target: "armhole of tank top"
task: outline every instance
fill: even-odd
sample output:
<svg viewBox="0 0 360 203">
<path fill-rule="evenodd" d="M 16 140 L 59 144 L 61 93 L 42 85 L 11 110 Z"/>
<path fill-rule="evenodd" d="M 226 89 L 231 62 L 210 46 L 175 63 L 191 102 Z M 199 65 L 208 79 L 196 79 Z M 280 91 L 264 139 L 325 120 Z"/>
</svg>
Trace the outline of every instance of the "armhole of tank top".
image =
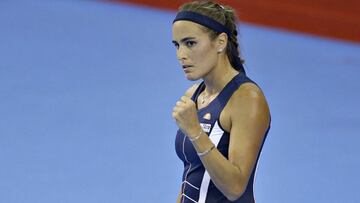
<svg viewBox="0 0 360 203">
<path fill-rule="evenodd" d="M 251 83 L 255 85 L 262 91 L 260 87 L 253 81 L 251 79 L 247 78 L 244 82 L 242 82 L 232 94 L 229 99 L 224 106 L 224 107 L 221 111 L 217 120 L 219 126 L 221 130 L 225 131 L 224 132 L 229 134 L 230 137 L 230 132 L 224 129 L 222 125 L 220 120 L 221 116 L 221 114 L 224 110 L 227 104 L 231 98 L 232 96 L 235 92 L 236 91 L 244 84 L 249 83 Z"/>
<path fill-rule="evenodd" d="M 229 132 L 223 128 L 223 127 L 220 121 L 221 113 L 220 111 L 220 115 L 218 119 L 217 120 L 218 125 L 221 130 L 230 135 L 230 132 Z"/>
</svg>

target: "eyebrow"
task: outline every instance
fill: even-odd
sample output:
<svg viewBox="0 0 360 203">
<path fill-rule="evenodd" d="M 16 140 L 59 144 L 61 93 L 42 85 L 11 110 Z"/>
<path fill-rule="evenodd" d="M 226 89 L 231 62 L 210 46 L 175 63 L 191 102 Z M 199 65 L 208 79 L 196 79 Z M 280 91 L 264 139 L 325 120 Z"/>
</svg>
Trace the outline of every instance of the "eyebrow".
<svg viewBox="0 0 360 203">
<path fill-rule="evenodd" d="M 195 37 L 186 37 L 182 39 L 181 38 L 180 42 L 185 42 L 186 41 L 195 39 Z M 174 43 L 174 44 L 178 42 L 174 40 L 171 42 Z"/>
</svg>

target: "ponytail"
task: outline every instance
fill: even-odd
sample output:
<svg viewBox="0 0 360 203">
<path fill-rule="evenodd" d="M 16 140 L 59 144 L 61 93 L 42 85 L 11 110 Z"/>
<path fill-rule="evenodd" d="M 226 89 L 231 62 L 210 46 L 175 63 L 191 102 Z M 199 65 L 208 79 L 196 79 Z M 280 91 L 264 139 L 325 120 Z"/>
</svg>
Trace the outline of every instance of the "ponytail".
<svg viewBox="0 0 360 203">
<path fill-rule="evenodd" d="M 236 24 L 236 20 L 235 13 L 233 9 L 229 7 L 226 7 L 222 10 L 224 10 L 225 20 L 225 26 L 229 28 L 232 32 L 231 36 L 229 36 L 227 48 L 227 54 L 230 62 L 233 67 L 240 72 L 244 73 L 245 75 L 245 70 L 243 66 L 244 60 L 240 58 L 239 46 L 237 36 L 238 38 L 238 34 Z"/>
</svg>

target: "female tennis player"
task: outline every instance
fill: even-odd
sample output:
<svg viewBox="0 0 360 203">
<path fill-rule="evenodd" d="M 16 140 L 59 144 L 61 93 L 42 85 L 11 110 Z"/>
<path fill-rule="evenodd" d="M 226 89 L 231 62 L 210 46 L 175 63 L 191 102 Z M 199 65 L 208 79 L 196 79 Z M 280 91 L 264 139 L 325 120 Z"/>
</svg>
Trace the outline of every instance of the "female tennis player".
<svg viewBox="0 0 360 203">
<path fill-rule="evenodd" d="M 243 65 L 243 61 L 239 55 L 237 36 L 236 18 L 233 8 L 208 1 L 194 1 L 181 6 L 173 22 L 172 31 L 177 57 L 187 79 L 192 81 L 202 79 L 201 83 L 190 87 L 176 104 L 173 110 L 172 115 L 179 127 L 175 142 L 177 155 L 184 162 L 184 169 L 180 191 L 178 196 L 177 203 L 225 203 L 229 202 L 244 203 L 254 203 L 253 185 L 257 162 L 264 142 L 270 127 L 270 114 L 266 98 L 257 84 L 247 77 Z"/>
</svg>

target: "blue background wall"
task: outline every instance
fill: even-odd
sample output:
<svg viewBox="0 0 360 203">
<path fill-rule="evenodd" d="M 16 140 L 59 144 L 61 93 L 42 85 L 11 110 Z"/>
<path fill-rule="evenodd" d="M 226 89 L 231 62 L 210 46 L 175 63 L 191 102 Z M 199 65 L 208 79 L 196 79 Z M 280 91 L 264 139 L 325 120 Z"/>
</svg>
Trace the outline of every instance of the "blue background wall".
<svg viewBox="0 0 360 203">
<path fill-rule="evenodd" d="M 0 203 L 48 203 L 153 202 L 166 203 L 175 201 L 181 182 L 182 164 L 175 154 L 174 145 L 176 126 L 170 114 L 176 101 L 191 84 L 185 77 L 177 61 L 171 39 L 171 23 L 175 13 L 141 7 L 92 1 L 0 1 Z M 360 45 L 293 33 L 245 24 L 239 26 L 241 47 L 246 63 L 248 75 L 262 87 L 268 99 L 272 113 L 272 127 L 262 153 L 256 178 L 255 191 L 257 202 L 271 203 L 334 202 L 360 202 L 359 187 L 360 151 L 358 147 L 360 124 L 360 83 L 358 79 L 360 71 Z"/>
</svg>

